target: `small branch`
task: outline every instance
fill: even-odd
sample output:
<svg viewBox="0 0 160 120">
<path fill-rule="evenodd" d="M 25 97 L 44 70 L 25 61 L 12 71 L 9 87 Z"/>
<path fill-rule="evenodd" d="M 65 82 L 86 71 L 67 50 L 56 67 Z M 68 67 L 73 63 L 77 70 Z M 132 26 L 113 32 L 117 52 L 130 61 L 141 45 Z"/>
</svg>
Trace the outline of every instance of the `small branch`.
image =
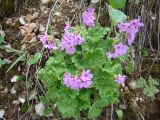
<svg viewBox="0 0 160 120">
<path fill-rule="evenodd" d="M 58 0 L 56 0 L 56 1 L 49 14 L 48 21 L 46 27 L 45 35 L 46 34 L 47 34 L 49 26 L 52 13 L 54 10 Z"/>
</svg>

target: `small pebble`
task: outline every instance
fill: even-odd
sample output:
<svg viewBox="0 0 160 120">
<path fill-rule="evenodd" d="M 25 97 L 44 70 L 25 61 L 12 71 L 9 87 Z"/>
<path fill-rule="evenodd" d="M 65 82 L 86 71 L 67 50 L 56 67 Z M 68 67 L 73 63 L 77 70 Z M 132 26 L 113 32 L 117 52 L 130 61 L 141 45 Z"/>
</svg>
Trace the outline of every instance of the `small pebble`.
<svg viewBox="0 0 160 120">
<path fill-rule="evenodd" d="M 35 110 L 38 115 L 42 116 L 45 109 L 45 105 L 41 102 L 35 105 Z"/>
<path fill-rule="evenodd" d="M 21 17 L 20 16 L 19 21 L 21 25 L 25 25 L 26 24 L 23 18 Z"/>
<path fill-rule="evenodd" d="M 0 118 L 4 118 L 3 117 L 5 113 L 4 109 L 0 109 Z"/>
<path fill-rule="evenodd" d="M 17 82 L 18 77 L 19 76 L 15 75 L 11 78 L 11 83 L 13 83 Z"/>
<path fill-rule="evenodd" d="M 12 86 L 11 93 L 11 94 L 15 95 L 17 91 L 14 86 L 13 88 Z"/>
<path fill-rule="evenodd" d="M 22 104 L 25 103 L 26 99 L 22 97 L 18 97 L 18 101 L 22 103 Z"/>
</svg>

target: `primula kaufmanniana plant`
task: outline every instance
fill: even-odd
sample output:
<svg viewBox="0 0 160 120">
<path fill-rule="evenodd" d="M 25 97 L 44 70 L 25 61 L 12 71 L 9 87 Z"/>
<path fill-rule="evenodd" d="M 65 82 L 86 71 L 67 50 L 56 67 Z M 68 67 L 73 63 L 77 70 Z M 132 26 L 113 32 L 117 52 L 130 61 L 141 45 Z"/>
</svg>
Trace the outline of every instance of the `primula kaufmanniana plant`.
<svg viewBox="0 0 160 120">
<path fill-rule="evenodd" d="M 46 63 L 45 67 L 39 71 L 39 76 L 42 81 L 47 89 L 46 94 L 48 98 L 58 109 L 63 117 L 67 117 L 80 118 L 80 113 L 87 114 L 89 118 L 94 118 L 100 115 L 102 108 L 114 103 L 118 102 L 119 92 L 119 86 L 125 84 L 126 76 L 122 72 L 123 69 L 121 65 L 121 62 L 127 59 L 128 53 L 128 45 L 131 45 L 133 43 L 135 35 L 138 31 L 139 27 L 143 25 L 138 19 L 131 21 L 127 23 L 119 23 L 118 27 L 120 31 L 128 36 L 127 42 L 118 40 L 109 36 L 111 29 L 107 27 L 103 27 L 96 23 L 96 16 L 93 8 L 88 8 L 82 15 L 83 25 L 79 26 L 71 26 L 71 22 L 67 22 L 64 30 L 64 34 L 60 42 L 59 46 L 51 46 L 47 48 L 51 48 L 58 47 L 59 49 L 53 51 L 54 55 L 50 57 Z M 48 44 L 47 39 L 43 40 L 47 35 L 41 37 L 42 44 Z"/>
</svg>

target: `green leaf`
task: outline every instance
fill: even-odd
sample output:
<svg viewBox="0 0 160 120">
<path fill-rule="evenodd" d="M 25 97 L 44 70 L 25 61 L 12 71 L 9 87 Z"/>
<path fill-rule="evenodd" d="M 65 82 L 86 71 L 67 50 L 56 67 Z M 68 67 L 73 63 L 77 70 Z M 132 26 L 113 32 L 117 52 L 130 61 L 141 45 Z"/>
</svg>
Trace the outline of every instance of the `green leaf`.
<svg viewBox="0 0 160 120">
<path fill-rule="evenodd" d="M 0 42 L 1 44 L 4 40 L 4 36 L 0 35 Z"/>
<path fill-rule="evenodd" d="M 93 106 L 101 108 L 106 106 L 109 105 L 109 100 L 105 98 L 101 98 L 101 99 L 96 100 L 93 105 Z"/>
<path fill-rule="evenodd" d="M 27 65 L 31 65 L 36 63 L 42 56 L 41 52 L 36 52 L 36 53 L 33 58 L 31 58 L 27 61 Z"/>
<path fill-rule="evenodd" d="M 17 50 L 13 48 L 6 46 L 0 46 L 0 48 L 5 50 L 9 53 L 17 53 L 18 54 L 22 53 L 26 53 L 26 51 L 23 51 Z"/>
<path fill-rule="evenodd" d="M 100 1 L 98 0 L 92 0 L 91 2 L 94 4 L 98 3 Z"/>
<path fill-rule="evenodd" d="M 52 116 L 53 115 L 52 111 L 52 107 L 51 109 L 48 105 L 47 107 L 44 111 L 43 115 L 46 116 Z"/>
<path fill-rule="evenodd" d="M 40 101 L 45 104 L 47 104 L 49 102 L 45 96 L 40 96 Z"/>
<path fill-rule="evenodd" d="M 1 59 L 0 57 L 0 65 L 2 65 L 6 64 L 6 61 Z"/>
<path fill-rule="evenodd" d="M 6 73 L 11 69 L 20 61 L 24 61 L 25 59 L 26 53 L 23 54 L 16 59 L 11 65 L 6 72 Z"/>
<path fill-rule="evenodd" d="M 72 99 L 66 96 L 67 97 L 61 97 L 61 99 L 58 99 L 56 103 L 56 104 L 58 107 L 64 118 L 65 117 L 72 117 L 79 118 L 80 117 L 80 113 L 77 107 L 77 100 L 76 99 Z"/>
<path fill-rule="evenodd" d="M 96 68 L 101 66 L 105 61 L 105 55 L 102 50 L 98 49 L 97 50 L 91 51 L 88 52 L 84 54 L 84 62 L 83 63 L 85 68 Z"/>
<path fill-rule="evenodd" d="M 92 106 L 89 111 L 88 114 L 88 118 L 91 119 L 98 117 L 101 113 L 101 109 L 96 107 Z"/>
<path fill-rule="evenodd" d="M 113 8 L 111 7 L 113 6 L 109 6 L 109 14 L 113 22 L 114 25 L 115 23 L 115 26 L 118 22 L 122 22 L 126 21 L 127 16 L 122 12 Z"/>
<path fill-rule="evenodd" d="M 110 5 L 114 8 L 124 8 L 125 6 L 126 0 L 109 0 Z"/>
<path fill-rule="evenodd" d="M 123 111 L 121 110 L 116 110 L 117 116 L 118 116 L 118 120 L 122 120 L 123 118 Z"/>
</svg>

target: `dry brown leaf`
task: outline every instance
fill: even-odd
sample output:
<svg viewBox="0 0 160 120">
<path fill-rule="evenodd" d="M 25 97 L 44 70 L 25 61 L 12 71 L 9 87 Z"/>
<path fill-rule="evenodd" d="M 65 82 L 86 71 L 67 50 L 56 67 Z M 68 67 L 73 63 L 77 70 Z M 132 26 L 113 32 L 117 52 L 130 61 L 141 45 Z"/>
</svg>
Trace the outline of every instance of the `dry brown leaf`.
<svg viewBox="0 0 160 120">
<path fill-rule="evenodd" d="M 33 37 L 29 42 L 29 43 L 33 43 L 37 42 L 37 38 L 35 37 Z"/>
<path fill-rule="evenodd" d="M 38 18 L 39 14 L 39 12 L 35 12 L 33 15 L 33 19 L 34 19 Z"/>
<path fill-rule="evenodd" d="M 21 35 L 24 36 L 25 36 L 26 32 L 24 29 L 20 29 Z"/>
<path fill-rule="evenodd" d="M 28 15 L 24 18 L 29 22 L 31 22 L 33 20 L 33 16 L 30 14 L 26 14 Z"/>
<path fill-rule="evenodd" d="M 30 41 L 30 39 L 31 41 L 34 36 L 35 38 L 35 33 L 30 33 L 32 34 L 26 34 L 23 40 L 22 39 L 22 43 L 29 43 Z"/>
<path fill-rule="evenodd" d="M 52 1 L 50 0 L 41 0 L 41 3 L 43 4 L 47 4 Z"/>
<path fill-rule="evenodd" d="M 8 19 L 7 19 L 5 23 L 8 25 L 11 25 L 12 23 L 12 19 L 10 18 Z"/>
<path fill-rule="evenodd" d="M 37 23 L 31 23 L 29 24 L 24 25 L 26 26 L 22 26 L 19 28 L 23 29 L 22 32 L 23 36 L 24 34 L 28 34 L 32 33 L 32 30 L 33 32 L 37 25 L 35 24 Z M 24 30 L 24 31 L 23 32 L 23 30 Z"/>
<path fill-rule="evenodd" d="M 41 23 L 39 29 L 40 32 L 44 32 L 45 30 L 45 28 Z"/>
</svg>

